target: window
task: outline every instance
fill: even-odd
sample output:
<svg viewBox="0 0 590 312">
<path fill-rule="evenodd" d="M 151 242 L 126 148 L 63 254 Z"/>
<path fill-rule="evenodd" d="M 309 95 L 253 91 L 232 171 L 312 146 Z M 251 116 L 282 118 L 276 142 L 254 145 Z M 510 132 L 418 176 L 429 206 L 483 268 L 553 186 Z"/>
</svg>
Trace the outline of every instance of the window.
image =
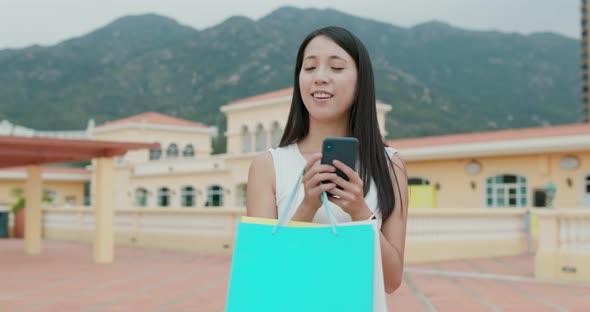
<svg viewBox="0 0 590 312">
<path fill-rule="evenodd" d="M 187 158 L 191 158 L 194 157 L 194 149 L 193 145 L 189 144 L 184 148 L 183 153 L 183 157 Z"/>
<path fill-rule="evenodd" d="M 170 205 L 170 189 L 166 187 L 163 187 L 158 190 L 158 206 L 161 207 L 169 207 Z"/>
<path fill-rule="evenodd" d="M 166 152 L 167 158 L 177 158 L 178 156 L 178 148 L 176 144 L 175 143 L 171 143 L 168 147 Z"/>
<path fill-rule="evenodd" d="M 196 193 L 194 188 L 190 186 L 188 186 L 181 189 L 181 206 L 184 207 L 194 207 L 196 202 L 195 198 Z"/>
<path fill-rule="evenodd" d="M 134 205 L 137 207 L 146 207 L 147 205 L 147 199 L 148 193 L 146 189 L 144 188 L 137 188 L 135 192 L 135 201 Z"/>
<path fill-rule="evenodd" d="M 251 134 L 247 126 L 243 126 L 242 129 L 241 135 L 242 143 L 242 152 L 244 153 L 248 153 L 252 151 L 252 139 Z"/>
<path fill-rule="evenodd" d="M 533 192 L 534 195 L 533 200 L 533 206 L 536 207 L 546 207 L 547 205 L 547 194 L 545 190 L 543 189 L 535 189 Z"/>
<path fill-rule="evenodd" d="M 161 158 L 162 150 L 159 148 L 155 149 L 151 149 L 149 152 L 149 160 L 157 160 Z"/>
<path fill-rule="evenodd" d="M 408 180 L 408 184 L 411 185 L 430 185 L 430 181 L 428 179 L 417 177 L 410 177 Z"/>
<path fill-rule="evenodd" d="M 90 187 L 91 189 L 90 182 L 85 182 L 84 185 L 84 205 L 86 206 L 90 206 L 91 204 L 91 192 Z"/>
<path fill-rule="evenodd" d="M 124 157 L 122 156 L 116 156 L 114 159 L 116 164 L 120 165 L 124 163 Z"/>
<path fill-rule="evenodd" d="M 219 207 L 223 206 L 224 194 L 224 188 L 218 185 L 213 185 L 207 188 L 207 201 L 205 206 L 210 207 Z"/>
<path fill-rule="evenodd" d="M 59 198 L 57 191 L 53 189 L 44 189 L 43 192 L 42 202 L 45 203 L 52 205 L 53 205 L 57 204 L 58 200 L 58 196 Z"/>
<path fill-rule="evenodd" d="M 263 128 L 262 124 L 258 124 L 258 125 L 256 129 L 256 135 L 255 133 L 256 139 L 256 151 L 262 151 L 266 149 L 267 144 L 267 140 L 266 133 Z"/>
<path fill-rule="evenodd" d="M 278 122 L 275 121 L 272 126 L 271 131 L 271 143 L 273 147 L 275 147 L 279 146 L 281 138 L 282 138 L 282 131 L 278 123 Z"/>
<path fill-rule="evenodd" d="M 69 208 L 75 206 L 76 204 L 76 196 L 70 195 L 65 197 L 64 206 L 65 207 Z"/>
<path fill-rule="evenodd" d="M 527 206 L 527 181 L 525 177 L 509 174 L 505 174 L 503 175 L 498 175 L 487 179 L 486 188 L 486 203 L 488 207 L 523 207 Z"/>
<path fill-rule="evenodd" d="M 245 183 L 243 183 L 236 186 L 236 196 L 235 200 L 236 206 L 241 207 L 245 207 L 246 205 L 246 198 L 247 184 Z"/>
</svg>

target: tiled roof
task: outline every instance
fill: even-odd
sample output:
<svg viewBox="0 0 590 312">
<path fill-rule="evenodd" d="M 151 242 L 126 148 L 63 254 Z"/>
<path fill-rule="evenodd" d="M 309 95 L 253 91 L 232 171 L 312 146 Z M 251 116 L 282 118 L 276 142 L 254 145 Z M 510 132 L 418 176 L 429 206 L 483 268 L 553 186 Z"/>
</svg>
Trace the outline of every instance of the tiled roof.
<svg viewBox="0 0 590 312">
<path fill-rule="evenodd" d="M 542 127 L 492 131 L 486 132 L 457 134 L 451 135 L 435 136 L 403 139 L 387 140 L 388 145 L 397 148 L 413 148 L 452 145 L 460 144 L 477 143 L 500 141 L 508 141 L 526 139 L 550 137 L 567 136 L 590 134 L 590 124 L 571 124 L 565 125 Z"/>
<path fill-rule="evenodd" d="M 208 128 L 205 124 L 177 118 L 170 116 L 154 112 L 148 112 L 121 119 L 109 122 L 98 126 L 97 128 L 110 127 L 108 126 L 120 125 L 128 123 L 141 123 L 163 125 L 181 126 L 185 127 Z"/>
<path fill-rule="evenodd" d="M 83 168 L 63 167 L 42 166 L 42 171 L 43 173 L 54 174 L 91 174 L 91 171 L 88 170 Z M 0 169 L 1 170 L 3 171 L 22 172 L 26 171 L 26 168 L 21 166 L 22 167 L 16 167 Z"/>
<path fill-rule="evenodd" d="M 233 105 L 245 103 L 258 101 L 289 96 L 293 95 L 293 87 L 289 87 L 291 88 L 287 88 L 270 92 L 265 93 L 241 99 L 231 102 L 226 105 Z"/>
</svg>

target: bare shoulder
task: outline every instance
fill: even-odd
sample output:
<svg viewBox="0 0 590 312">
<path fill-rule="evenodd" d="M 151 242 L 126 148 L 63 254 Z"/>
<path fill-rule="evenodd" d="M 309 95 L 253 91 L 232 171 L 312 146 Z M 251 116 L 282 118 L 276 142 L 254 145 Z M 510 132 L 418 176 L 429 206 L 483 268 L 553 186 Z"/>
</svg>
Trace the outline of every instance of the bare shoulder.
<svg viewBox="0 0 590 312">
<path fill-rule="evenodd" d="M 269 181 L 274 182 L 274 167 L 273 158 L 270 152 L 266 152 L 260 154 L 255 157 L 250 166 L 249 171 L 249 175 L 253 175 L 257 178 L 262 178 L 266 179 L 273 178 Z"/>
<path fill-rule="evenodd" d="M 275 202 L 275 180 L 273 158 L 269 151 L 256 156 L 250 166 L 248 175 L 247 198 L 246 207 L 248 216 L 268 218 L 276 218 L 277 212 Z"/>
<path fill-rule="evenodd" d="M 393 184 L 394 193 L 395 193 L 397 197 L 401 199 L 400 201 L 396 201 L 396 208 L 398 212 L 406 211 L 408 207 L 408 193 L 409 189 L 408 180 L 408 176 L 406 166 L 403 160 L 397 152 L 390 156 L 392 164 L 392 168 L 390 168 L 390 172 Z M 394 213 L 395 216 L 398 213 Z"/>
<path fill-rule="evenodd" d="M 407 175 L 406 167 L 404 162 L 403 160 L 399 155 L 399 153 L 395 152 L 390 158 L 396 172 L 402 173 L 405 175 Z"/>
</svg>

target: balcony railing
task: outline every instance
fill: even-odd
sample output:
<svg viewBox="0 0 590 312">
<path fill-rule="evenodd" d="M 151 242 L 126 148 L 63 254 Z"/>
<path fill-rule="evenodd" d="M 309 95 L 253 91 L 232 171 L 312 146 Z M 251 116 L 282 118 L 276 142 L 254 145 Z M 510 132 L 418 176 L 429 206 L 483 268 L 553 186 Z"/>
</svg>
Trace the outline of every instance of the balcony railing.
<svg viewBox="0 0 590 312">
<path fill-rule="evenodd" d="M 411 262 L 463 258 L 524 254 L 530 248 L 525 219 L 525 209 L 411 209 L 408 218 L 406 251 L 406 260 Z M 117 244 L 151 247 L 208 251 L 231 251 L 240 217 L 246 214 L 245 208 L 233 208 L 218 207 L 208 208 L 127 209 L 114 211 L 113 228 Z M 91 207 L 77 208 L 44 209 L 44 231 L 47 238 L 58 239 L 92 241 L 95 227 L 94 211 Z"/>
<path fill-rule="evenodd" d="M 538 248 L 535 261 L 535 273 L 538 278 L 549 279 L 569 280 L 590 282 L 590 210 L 586 209 L 569 209 L 571 210 L 543 211 L 536 212 L 539 226 L 539 235 Z"/>
</svg>

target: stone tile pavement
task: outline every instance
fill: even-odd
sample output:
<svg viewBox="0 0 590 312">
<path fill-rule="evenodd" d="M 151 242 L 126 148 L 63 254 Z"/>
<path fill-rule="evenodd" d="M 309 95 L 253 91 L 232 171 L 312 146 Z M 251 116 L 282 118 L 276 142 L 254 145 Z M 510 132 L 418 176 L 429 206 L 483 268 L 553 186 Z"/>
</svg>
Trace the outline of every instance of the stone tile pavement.
<svg viewBox="0 0 590 312">
<path fill-rule="evenodd" d="M 198 254 L 134 248 L 116 247 L 115 262 L 111 265 L 100 265 L 92 263 L 92 246 L 88 244 L 48 241 L 44 241 L 42 254 L 37 256 L 26 256 L 22 240 L 0 240 L 0 311 L 169 311 L 223 311 L 231 260 L 231 256 Z M 403 284 L 396 292 L 388 297 L 388 304 L 391 311 L 590 311 L 590 285 L 542 282 L 533 279 L 533 257 L 524 255 L 520 256 L 417 264 L 407 264 Z"/>
</svg>

